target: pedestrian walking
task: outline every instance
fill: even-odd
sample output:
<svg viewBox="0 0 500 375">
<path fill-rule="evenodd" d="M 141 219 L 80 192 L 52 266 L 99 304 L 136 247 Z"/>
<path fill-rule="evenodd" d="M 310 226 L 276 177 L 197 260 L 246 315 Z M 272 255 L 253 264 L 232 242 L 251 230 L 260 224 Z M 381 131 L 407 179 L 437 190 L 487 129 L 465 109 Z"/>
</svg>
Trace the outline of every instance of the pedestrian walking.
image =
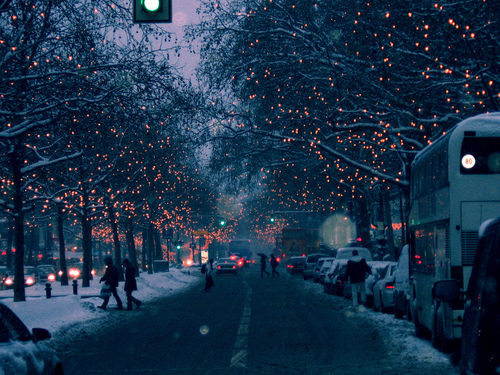
<svg viewBox="0 0 500 375">
<path fill-rule="evenodd" d="M 136 270 L 132 263 L 128 259 L 124 259 L 123 264 L 125 268 L 125 284 L 124 289 L 126 293 L 127 299 L 127 310 L 132 310 L 132 304 L 135 303 L 138 309 L 142 303 L 142 302 L 131 295 L 133 291 L 137 290 L 137 283 L 135 278 Z"/>
<path fill-rule="evenodd" d="M 205 288 L 205 292 L 209 292 L 214 285 L 213 277 L 212 272 L 213 274 L 213 263 L 214 263 L 213 259 L 211 259 L 206 263 L 205 272 L 206 281 Z"/>
<path fill-rule="evenodd" d="M 266 271 L 267 255 L 263 254 L 257 254 L 260 255 L 261 261 L 261 277 L 263 277 L 264 273 L 270 276 L 270 274 Z"/>
<path fill-rule="evenodd" d="M 117 288 L 119 283 L 119 272 L 118 268 L 114 265 L 111 257 L 106 257 L 104 260 L 106 267 L 105 273 L 100 280 L 100 282 L 104 282 L 110 286 L 110 290 L 116 301 L 118 305 L 117 310 L 123 310 L 122 302 L 117 292 Z M 104 310 L 105 310 L 109 301 L 110 297 L 111 296 L 102 297 L 104 300 L 102 305 L 97 307 Z"/>
<path fill-rule="evenodd" d="M 279 278 L 280 274 L 276 271 L 276 269 L 279 264 L 278 260 L 277 259 L 274 254 L 271 254 L 270 258 L 270 262 L 272 271 L 272 277 L 275 277 L 275 273 Z"/>
<path fill-rule="evenodd" d="M 349 279 L 351 283 L 352 292 L 352 296 L 353 306 L 358 309 L 359 305 L 358 292 L 361 297 L 361 302 L 364 306 L 366 303 L 366 292 L 365 285 L 366 273 L 372 274 L 371 269 L 366 262 L 366 260 L 360 256 L 357 250 L 353 250 L 351 259 L 348 261 L 346 270 L 345 279 Z"/>
</svg>

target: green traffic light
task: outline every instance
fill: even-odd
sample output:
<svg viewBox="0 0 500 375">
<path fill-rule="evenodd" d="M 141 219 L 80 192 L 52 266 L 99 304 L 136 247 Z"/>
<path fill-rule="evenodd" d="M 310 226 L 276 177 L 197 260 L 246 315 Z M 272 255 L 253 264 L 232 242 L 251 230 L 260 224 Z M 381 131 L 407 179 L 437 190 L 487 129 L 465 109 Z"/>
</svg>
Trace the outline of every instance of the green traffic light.
<svg viewBox="0 0 500 375">
<path fill-rule="evenodd" d="M 145 10 L 149 12 L 156 12 L 160 10 L 161 4 L 161 0 L 142 0 L 142 4 Z"/>
<path fill-rule="evenodd" d="M 221 226 L 224 226 L 226 224 L 225 220 L 221 220 L 220 223 Z"/>
<path fill-rule="evenodd" d="M 271 223 L 274 223 L 275 222 L 275 218 L 273 217 L 271 217 L 270 220 Z"/>
</svg>

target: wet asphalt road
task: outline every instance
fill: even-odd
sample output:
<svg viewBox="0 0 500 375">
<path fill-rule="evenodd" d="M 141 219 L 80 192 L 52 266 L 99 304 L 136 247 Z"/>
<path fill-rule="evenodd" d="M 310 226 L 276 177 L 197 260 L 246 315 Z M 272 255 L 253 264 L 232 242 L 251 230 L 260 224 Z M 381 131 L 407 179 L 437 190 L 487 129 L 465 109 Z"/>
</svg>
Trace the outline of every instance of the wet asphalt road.
<svg viewBox="0 0 500 375">
<path fill-rule="evenodd" d="M 143 305 L 140 310 L 102 312 L 109 315 L 109 323 L 96 333 L 86 332 L 83 324 L 79 337 L 73 341 L 69 338 L 57 344 L 56 350 L 64 365 L 66 375 L 91 374 L 335 374 L 376 374 L 455 375 L 459 373 L 447 365 L 440 366 L 422 361 L 409 363 L 388 353 L 387 347 L 378 330 L 361 316 L 346 313 L 345 302 L 336 304 L 335 298 L 319 299 L 303 287 L 304 280 L 286 274 L 280 268 L 281 278 L 260 277 L 259 265 L 253 265 L 236 276 L 226 275 L 215 276 L 215 286 L 210 293 L 204 293 L 202 279 L 190 289 L 177 295 Z M 113 298 L 109 304 L 113 308 Z"/>
</svg>

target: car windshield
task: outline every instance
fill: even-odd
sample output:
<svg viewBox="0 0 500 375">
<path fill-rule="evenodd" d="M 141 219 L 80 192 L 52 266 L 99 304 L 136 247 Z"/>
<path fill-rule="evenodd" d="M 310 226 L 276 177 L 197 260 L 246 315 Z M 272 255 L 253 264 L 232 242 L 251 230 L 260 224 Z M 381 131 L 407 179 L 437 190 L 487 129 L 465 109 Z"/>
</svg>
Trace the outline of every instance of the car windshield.
<svg viewBox="0 0 500 375">
<path fill-rule="evenodd" d="M 51 266 L 38 266 L 37 269 L 40 272 L 54 272 L 54 268 Z"/>
<path fill-rule="evenodd" d="M 31 276 L 36 275 L 36 270 L 35 268 L 27 267 L 24 270 L 24 274 L 27 275 Z"/>
</svg>

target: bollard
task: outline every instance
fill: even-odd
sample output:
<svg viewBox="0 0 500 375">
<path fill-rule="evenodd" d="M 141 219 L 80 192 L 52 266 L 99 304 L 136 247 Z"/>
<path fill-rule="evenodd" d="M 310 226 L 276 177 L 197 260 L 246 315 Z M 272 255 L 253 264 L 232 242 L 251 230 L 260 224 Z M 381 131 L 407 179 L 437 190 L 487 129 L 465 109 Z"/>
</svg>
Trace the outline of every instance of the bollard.
<svg viewBox="0 0 500 375">
<path fill-rule="evenodd" d="M 75 278 L 72 283 L 73 289 L 73 294 L 76 295 L 78 294 L 78 282 Z"/>
<path fill-rule="evenodd" d="M 50 283 L 46 283 L 45 289 L 46 293 L 46 298 L 49 299 L 51 298 L 51 289 L 52 291 L 51 285 Z"/>
</svg>

